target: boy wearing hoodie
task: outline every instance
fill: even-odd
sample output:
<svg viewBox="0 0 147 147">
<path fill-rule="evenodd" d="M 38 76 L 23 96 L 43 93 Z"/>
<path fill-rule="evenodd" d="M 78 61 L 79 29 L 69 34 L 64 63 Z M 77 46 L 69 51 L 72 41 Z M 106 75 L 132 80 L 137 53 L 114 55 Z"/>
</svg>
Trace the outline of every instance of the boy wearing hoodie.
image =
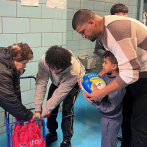
<svg viewBox="0 0 147 147">
<path fill-rule="evenodd" d="M 120 129 L 122 122 L 122 101 L 126 91 L 125 88 L 123 88 L 109 94 L 102 99 L 101 101 L 93 101 L 87 97 L 86 100 L 91 103 L 98 109 L 99 109 L 102 115 L 101 122 L 101 133 L 102 131 L 101 147 L 116 147 L 117 143 L 117 135 Z M 109 85 L 116 77 L 119 73 L 118 64 L 116 59 L 113 54 L 109 51 L 107 51 L 103 54 L 104 58 L 104 61 L 102 65 L 104 74 L 103 75 L 101 71 L 99 74 L 103 78 L 106 83 L 106 85 Z M 94 87 L 96 88 L 95 84 Z"/>
</svg>

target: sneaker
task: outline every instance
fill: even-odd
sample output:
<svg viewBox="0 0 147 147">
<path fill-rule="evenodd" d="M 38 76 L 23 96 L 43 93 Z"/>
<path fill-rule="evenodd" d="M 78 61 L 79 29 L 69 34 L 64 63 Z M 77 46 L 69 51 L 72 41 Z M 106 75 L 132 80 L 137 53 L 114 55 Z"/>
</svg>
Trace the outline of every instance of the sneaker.
<svg viewBox="0 0 147 147">
<path fill-rule="evenodd" d="M 48 146 L 52 143 L 58 140 L 58 138 L 57 134 L 53 135 L 55 134 L 48 133 L 46 136 L 46 146 Z"/>
<path fill-rule="evenodd" d="M 71 147 L 71 143 L 70 140 L 63 140 L 60 146 L 61 147 Z"/>
<path fill-rule="evenodd" d="M 117 140 L 122 141 L 122 136 L 117 135 Z"/>
</svg>

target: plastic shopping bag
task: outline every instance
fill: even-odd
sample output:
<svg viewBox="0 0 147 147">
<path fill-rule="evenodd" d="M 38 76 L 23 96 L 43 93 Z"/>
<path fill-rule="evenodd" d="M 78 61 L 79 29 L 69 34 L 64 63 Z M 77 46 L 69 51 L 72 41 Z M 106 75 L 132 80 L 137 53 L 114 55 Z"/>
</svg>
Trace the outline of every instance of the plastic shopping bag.
<svg viewBox="0 0 147 147">
<path fill-rule="evenodd" d="M 41 130 L 34 119 L 30 120 L 29 122 L 24 125 L 24 123 L 16 123 L 14 128 L 14 132 L 13 132 L 11 145 L 11 147 L 13 143 L 13 147 L 45 147 L 45 142 L 43 138 L 41 136 Z M 18 121 L 19 120 L 15 121 L 18 122 Z"/>
</svg>

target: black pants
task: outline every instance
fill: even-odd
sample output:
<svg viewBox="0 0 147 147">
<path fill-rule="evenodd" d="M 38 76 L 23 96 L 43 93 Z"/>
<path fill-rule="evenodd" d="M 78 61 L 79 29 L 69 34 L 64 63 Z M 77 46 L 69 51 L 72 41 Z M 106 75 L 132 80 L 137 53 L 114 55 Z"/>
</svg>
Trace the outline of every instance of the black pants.
<svg viewBox="0 0 147 147">
<path fill-rule="evenodd" d="M 69 93 L 63 101 L 62 114 L 62 121 L 61 126 L 63 134 L 63 138 L 66 139 L 71 139 L 71 138 L 73 135 L 73 128 L 74 112 L 74 104 L 76 100 L 80 90 L 78 84 L 78 82 L 74 87 Z M 58 105 L 52 112 L 50 117 L 48 117 L 47 122 L 47 127 L 50 133 L 56 134 L 56 131 L 58 127 L 58 124 L 56 120 L 58 114 L 58 110 L 60 105 Z M 47 100 L 51 98 L 53 93 L 54 93 L 54 92 L 58 87 L 53 84 L 50 85 L 52 86 L 50 86 Z"/>
<path fill-rule="evenodd" d="M 121 146 L 122 147 L 147 147 L 147 78 L 140 78 L 138 81 L 126 87 L 126 94 L 123 100 L 123 114 L 122 131 L 122 136 L 123 140 Z"/>
</svg>

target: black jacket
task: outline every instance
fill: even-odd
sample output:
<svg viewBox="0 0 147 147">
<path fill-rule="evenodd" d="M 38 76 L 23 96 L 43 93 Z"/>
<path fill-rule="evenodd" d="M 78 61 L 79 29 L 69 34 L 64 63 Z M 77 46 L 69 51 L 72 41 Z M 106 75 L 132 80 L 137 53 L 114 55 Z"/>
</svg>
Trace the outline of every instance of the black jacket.
<svg viewBox="0 0 147 147">
<path fill-rule="evenodd" d="M 17 71 L 13 69 L 12 61 L 12 57 L 11 53 L 8 46 L 8 48 L 1 48 L 0 46 L 0 105 L 3 109 L 7 111 L 12 115 L 17 118 L 21 119 L 22 120 L 29 120 L 32 118 L 33 114 L 30 110 L 27 110 L 25 106 L 21 103 L 21 99 L 20 84 L 20 72 Z"/>
</svg>

